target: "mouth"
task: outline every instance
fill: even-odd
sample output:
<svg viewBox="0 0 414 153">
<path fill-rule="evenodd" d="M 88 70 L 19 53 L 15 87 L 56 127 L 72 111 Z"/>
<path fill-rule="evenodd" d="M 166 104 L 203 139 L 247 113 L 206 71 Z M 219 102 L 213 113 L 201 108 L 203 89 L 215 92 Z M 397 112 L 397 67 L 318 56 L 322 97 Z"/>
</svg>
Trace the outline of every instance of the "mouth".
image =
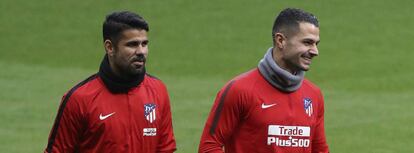
<svg viewBox="0 0 414 153">
<path fill-rule="evenodd" d="M 312 59 L 311 57 L 303 56 L 302 57 L 303 61 L 304 59 L 305 64 L 309 65 L 310 63 L 311 65 Z"/>
<path fill-rule="evenodd" d="M 145 63 L 142 61 L 135 61 L 131 63 L 133 64 L 133 65 L 138 67 L 142 67 Z"/>
<path fill-rule="evenodd" d="M 136 67 L 139 68 L 144 66 L 146 61 L 145 57 L 143 56 L 139 56 L 136 58 L 132 59 L 132 60 L 131 64 Z"/>
</svg>

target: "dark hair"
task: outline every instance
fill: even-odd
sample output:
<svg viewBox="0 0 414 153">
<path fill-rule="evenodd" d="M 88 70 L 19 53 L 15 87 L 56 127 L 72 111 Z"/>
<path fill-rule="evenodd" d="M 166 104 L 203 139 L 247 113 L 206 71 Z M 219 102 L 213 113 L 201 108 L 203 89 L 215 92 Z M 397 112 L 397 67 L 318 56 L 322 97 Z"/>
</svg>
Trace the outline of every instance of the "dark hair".
<svg viewBox="0 0 414 153">
<path fill-rule="evenodd" d="M 294 8 L 287 8 L 280 12 L 276 19 L 275 19 L 272 31 L 272 37 L 274 37 L 275 33 L 282 33 L 286 35 L 292 34 L 292 32 L 296 32 L 299 28 L 299 23 L 301 22 L 305 22 L 310 23 L 316 26 L 317 27 L 319 27 L 319 24 L 317 18 L 312 14 L 308 12 L 306 12 L 300 9 Z"/>
<path fill-rule="evenodd" d="M 136 29 L 149 31 L 149 27 L 148 24 L 142 17 L 135 13 L 127 11 L 121 11 L 117 12 L 114 12 L 106 16 L 106 18 L 103 24 L 103 41 L 107 40 L 107 39 L 111 40 L 114 44 L 117 44 L 120 38 L 119 37 L 124 30 L 132 29 Z"/>
</svg>

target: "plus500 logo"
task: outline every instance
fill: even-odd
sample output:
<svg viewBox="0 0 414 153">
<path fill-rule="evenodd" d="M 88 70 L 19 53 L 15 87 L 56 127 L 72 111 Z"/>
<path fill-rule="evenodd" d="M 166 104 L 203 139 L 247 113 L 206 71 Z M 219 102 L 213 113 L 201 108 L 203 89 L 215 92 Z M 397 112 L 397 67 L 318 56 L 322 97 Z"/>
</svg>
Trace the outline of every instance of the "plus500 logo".
<svg viewBox="0 0 414 153">
<path fill-rule="evenodd" d="M 310 127 L 302 126 L 289 126 L 273 125 L 269 125 L 268 132 L 269 137 L 268 135 L 267 143 L 268 145 L 272 145 L 273 144 L 277 146 L 296 147 L 309 147 L 310 143 L 309 136 L 310 138 Z M 299 138 L 292 138 L 294 137 L 301 137 Z"/>
<path fill-rule="evenodd" d="M 308 139 L 296 139 L 291 137 L 290 136 L 288 140 L 283 140 L 276 137 L 268 137 L 267 144 L 269 145 L 276 144 L 274 145 L 279 146 L 296 147 L 309 147 L 310 143 L 310 140 Z"/>
</svg>

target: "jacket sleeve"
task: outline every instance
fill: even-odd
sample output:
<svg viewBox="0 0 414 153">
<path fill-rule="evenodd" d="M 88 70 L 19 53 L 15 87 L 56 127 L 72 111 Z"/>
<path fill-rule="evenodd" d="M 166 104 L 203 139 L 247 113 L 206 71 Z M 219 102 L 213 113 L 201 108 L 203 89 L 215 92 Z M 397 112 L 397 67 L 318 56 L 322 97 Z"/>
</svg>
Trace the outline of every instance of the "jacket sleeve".
<svg viewBox="0 0 414 153">
<path fill-rule="evenodd" d="M 225 86 L 217 95 L 204 128 L 203 133 L 201 137 L 199 148 L 199 153 L 224 153 L 224 147 L 226 143 L 232 135 L 242 116 L 243 107 L 241 105 L 241 100 L 239 94 L 240 94 L 233 86 L 234 80 Z"/>
<path fill-rule="evenodd" d="M 63 96 L 55 121 L 49 136 L 47 148 L 43 151 L 46 153 L 72 153 L 77 151 L 79 144 L 80 135 L 82 127 L 81 121 L 80 108 L 79 104 L 74 96 L 68 95 Z"/>
<path fill-rule="evenodd" d="M 320 92 L 319 97 L 319 104 L 317 120 L 315 127 L 315 132 L 313 136 L 312 147 L 312 153 L 329 153 L 328 145 L 327 144 L 325 135 L 324 124 L 324 100 L 322 95 Z"/>
<path fill-rule="evenodd" d="M 162 89 L 161 93 L 162 93 L 163 107 L 162 114 L 163 120 L 161 121 L 161 125 L 159 131 L 156 132 L 160 134 L 160 139 L 159 143 L 157 147 L 157 153 L 171 153 L 175 151 L 176 149 L 176 144 L 173 132 L 172 118 L 171 111 L 170 102 L 168 94 L 166 87 L 162 84 Z"/>
</svg>

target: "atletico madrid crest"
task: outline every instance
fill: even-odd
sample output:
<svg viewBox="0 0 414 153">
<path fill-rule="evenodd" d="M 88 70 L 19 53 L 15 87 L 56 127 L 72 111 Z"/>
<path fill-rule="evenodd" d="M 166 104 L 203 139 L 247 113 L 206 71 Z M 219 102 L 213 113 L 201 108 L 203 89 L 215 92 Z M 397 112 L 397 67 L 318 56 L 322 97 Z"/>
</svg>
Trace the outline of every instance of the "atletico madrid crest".
<svg viewBox="0 0 414 153">
<path fill-rule="evenodd" d="M 146 119 L 147 120 L 151 123 L 153 123 L 155 121 L 156 117 L 156 105 L 152 103 L 148 103 L 150 104 L 144 104 L 144 115 Z"/>
<path fill-rule="evenodd" d="M 304 98 L 303 100 L 305 112 L 309 117 L 312 115 L 313 111 L 312 100 L 309 98 Z"/>
</svg>

